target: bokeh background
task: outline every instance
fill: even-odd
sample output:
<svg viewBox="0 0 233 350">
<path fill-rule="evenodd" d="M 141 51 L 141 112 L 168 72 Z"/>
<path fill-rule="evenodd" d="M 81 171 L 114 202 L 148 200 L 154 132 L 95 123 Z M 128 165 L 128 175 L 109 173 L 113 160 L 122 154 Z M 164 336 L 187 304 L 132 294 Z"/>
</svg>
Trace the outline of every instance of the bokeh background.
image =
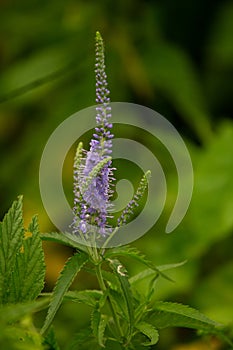
<svg viewBox="0 0 233 350">
<path fill-rule="evenodd" d="M 168 186 L 168 196 L 163 214 L 152 230 L 134 244 L 158 265 L 188 260 L 184 266 L 168 273 L 176 282 L 172 284 L 162 279 L 158 284 L 157 298 L 190 304 L 216 320 L 231 325 L 233 318 L 233 159 L 233 124 L 232 120 L 233 72 L 233 2 L 224 0 L 187 1 L 181 0 L 148 1 L 128 0 L 111 1 L 39 0 L 25 0 L 17 1 L 1 0 L 0 5 L 0 141 L 1 158 L 0 185 L 0 213 L 1 219 L 17 195 L 24 194 L 25 224 L 33 214 L 38 213 L 42 232 L 55 230 L 44 209 L 40 197 L 38 179 L 40 158 L 46 142 L 52 132 L 62 121 L 75 112 L 94 104 L 94 37 L 97 29 L 101 32 L 106 44 L 106 62 L 112 101 L 123 101 L 141 104 L 156 110 L 173 123 L 185 140 L 193 161 L 195 181 L 193 197 L 190 208 L 182 224 L 170 235 L 165 235 L 165 226 L 177 194 L 177 179 L 174 164 L 163 147 L 146 136 L 138 135 L 137 130 L 118 127 L 117 136 L 130 137 L 143 143 L 154 152 L 160 161 L 166 174 Z M 160 342 L 156 349 L 176 350 L 189 349 L 222 349 L 221 344 L 215 339 L 198 340 L 194 332 L 185 330 L 168 330 L 161 334 Z M 80 305 L 65 304 L 59 311 L 55 323 L 60 344 L 64 346 L 78 327 L 87 324 L 90 310 Z M 66 259 L 72 252 L 67 248 L 48 243 L 44 246 L 47 265 L 46 291 L 51 290 Z M 72 170 L 73 148 L 67 156 L 63 172 L 64 187 L 68 198 L 72 203 Z M 75 284 L 79 289 L 96 287 L 96 281 L 83 273 Z M 129 167 L 125 175 L 136 183 L 134 168 Z M 126 261 L 129 273 L 136 273 L 140 267 Z M 87 144 L 89 135 L 84 135 L 84 140 Z"/>
</svg>

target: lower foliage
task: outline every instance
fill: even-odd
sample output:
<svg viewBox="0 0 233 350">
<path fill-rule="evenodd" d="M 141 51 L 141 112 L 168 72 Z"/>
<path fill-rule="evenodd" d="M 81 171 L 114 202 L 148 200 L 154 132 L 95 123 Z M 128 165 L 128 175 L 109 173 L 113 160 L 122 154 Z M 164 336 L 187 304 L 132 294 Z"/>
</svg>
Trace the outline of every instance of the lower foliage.
<svg viewBox="0 0 233 350">
<path fill-rule="evenodd" d="M 96 348 L 116 349 L 142 349 L 151 348 L 159 342 L 159 334 L 162 329 L 172 327 L 184 327 L 194 329 L 200 333 L 213 335 L 232 348 L 232 343 L 228 336 L 226 327 L 212 320 L 193 308 L 177 303 L 156 300 L 156 285 L 160 278 L 170 279 L 163 271 L 183 265 L 181 263 L 172 265 L 156 266 L 135 248 L 128 246 L 123 246 L 103 250 L 99 248 L 82 246 L 70 237 L 62 233 L 54 233 L 40 234 L 38 229 L 37 218 L 33 218 L 27 230 L 23 229 L 22 197 L 18 197 L 0 224 L 0 311 L 0 348 L 17 349 L 60 350 L 56 337 L 56 331 L 53 327 L 53 320 L 61 304 L 65 302 L 83 303 L 89 306 L 92 310 L 89 326 L 84 329 L 80 329 L 72 338 L 66 348 L 67 350 Z M 42 240 L 52 241 L 67 245 L 74 249 L 74 253 L 67 261 L 59 277 L 52 293 L 42 293 L 45 271 L 44 254 L 42 248 Z M 100 288 L 91 290 L 70 290 L 71 284 L 81 270 L 96 276 Z M 122 261 L 122 257 L 140 262 L 145 268 L 135 276 L 129 276 L 128 272 Z M 41 330 L 34 326 L 33 319 L 37 318 L 37 312 L 48 307 L 47 315 Z M 137 285 L 144 279 L 148 280 L 148 288 L 142 293 L 138 291 Z"/>
</svg>

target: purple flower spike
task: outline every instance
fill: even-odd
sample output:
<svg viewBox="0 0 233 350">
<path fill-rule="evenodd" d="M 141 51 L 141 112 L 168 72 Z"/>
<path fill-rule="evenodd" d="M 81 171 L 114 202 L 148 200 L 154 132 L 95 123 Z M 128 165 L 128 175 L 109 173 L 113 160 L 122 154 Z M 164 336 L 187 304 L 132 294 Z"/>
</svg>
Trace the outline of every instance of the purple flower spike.
<svg viewBox="0 0 233 350">
<path fill-rule="evenodd" d="M 76 156 L 74 164 L 74 219 L 72 225 L 73 233 L 86 235 L 93 231 L 93 226 L 102 237 L 112 232 L 107 222 L 109 216 L 109 210 L 112 206 L 110 200 L 112 189 L 110 191 L 110 185 L 112 185 L 113 175 L 113 170 L 109 156 L 112 151 L 112 141 L 113 135 L 111 132 L 112 124 L 108 122 L 111 115 L 109 92 L 107 85 L 107 76 L 105 72 L 105 64 L 103 39 L 98 31 L 96 34 L 96 62 L 95 66 L 96 84 L 96 120 L 97 126 L 90 142 L 90 150 L 79 152 L 79 156 Z"/>
</svg>

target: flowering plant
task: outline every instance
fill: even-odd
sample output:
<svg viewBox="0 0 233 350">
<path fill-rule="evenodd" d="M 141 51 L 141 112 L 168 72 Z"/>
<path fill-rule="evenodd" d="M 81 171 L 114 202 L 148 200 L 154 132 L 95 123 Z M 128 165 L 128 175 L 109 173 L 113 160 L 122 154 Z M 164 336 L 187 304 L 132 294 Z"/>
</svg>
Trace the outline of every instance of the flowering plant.
<svg viewBox="0 0 233 350">
<path fill-rule="evenodd" d="M 112 204 L 110 200 L 114 189 L 114 170 L 111 157 L 112 147 L 112 138 L 111 109 L 105 69 L 103 39 L 97 31 L 96 38 L 96 127 L 88 151 L 84 150 L 82 142 L 78 145 L 74 162 L 74 200 L 72 234 L 60 233 L 49 233 L 39 234 L 37 218 L 33 218 L 27 230 L 24 229 L 22 215 L 22 196 L 16 200 L 0 225 L 0 302 L 1 306 L 0 323 L 3 330 L 0 334 L 0 344 L 12 349 L 59 349 L 51 324 L 62 302 L 68 300 L 86 304 L 93 309 L 89 326 L 77 332 L 67 348 L 67 350 L 96 348 L 117 349 L 137 349 L 152 348 L 159 340 L 159 333 L 161 329 L 169 327 L 188 327 L 202 332 L 219 336 L 232 346 L 231 341 L 226 337 L 224 327 L 192 308 L 181 304 L 156 300 L 156 283 L 161 278 L 170 279 L 163 271 L 183 265 L 183 263 L 156 266 L 135 248 L 128 246 L 108 247 L 109 242 L 117 233 L 120 227 L 129 221 L 141 198 L 146 195 L 149 171 L 142 177 L 137 190 L 132 199 L 118 217 L 116 227 L 111 222 Z M 52 293 L 42 293 L 45 270 L 43 253 L 40 239 L 57 242 L 74 248 L 75 254 L 68 259 Z M 96 276 L 99 284 L 99 290 L 69 290 L 74 279 L 82 269 Z M 32 321 L 27 315 L 47 307 L 48 312 L 40 333 L 32 326 Z M 131 277 L 121 260 L 122 257 L 134 259 L 146 267 L 142 271 Z M 137 287 L 138 283 L 147 279 L 148 288 L 141 293 Z M 39 301 L 34 300 L 40 295 Z"/>
</svg>

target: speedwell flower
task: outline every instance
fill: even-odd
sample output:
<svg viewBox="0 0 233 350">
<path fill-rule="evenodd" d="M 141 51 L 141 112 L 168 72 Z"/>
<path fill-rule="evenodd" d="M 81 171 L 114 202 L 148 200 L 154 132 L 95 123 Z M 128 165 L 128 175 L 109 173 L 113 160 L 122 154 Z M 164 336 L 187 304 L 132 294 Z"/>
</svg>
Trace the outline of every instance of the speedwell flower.
<svg viewBox="0 0 233 350">
<path fill-rule="evenodd" d="M 102 38 L 99 32 L 96 33 L 96 61 L 95 65 L 96 87 L 96 125 L 95 132 L 90 143 L 90 150 L 86 151 L 82 150 L 82 144 L 78 147 L 74 164 L 74 193 L 75 199 L 73 227 L 73 233 L 85 233 L 90 232 L 93 227 L 98 228 L 98 233 L 104 236 L 112 230 L 108 225 L 107 220 L 111 206 L 110 199 L 112 192 L 111 188 L 113 177 L 113 169 L 110 155 L 112 151 L 112 141 L 113 135 L 111 132 L 112 124 L 108 121 L 111 117 L 111 111 L 109 93 L 107 86 L 107 76 L 105 70 L 104 47 Z"/>
</svg>

